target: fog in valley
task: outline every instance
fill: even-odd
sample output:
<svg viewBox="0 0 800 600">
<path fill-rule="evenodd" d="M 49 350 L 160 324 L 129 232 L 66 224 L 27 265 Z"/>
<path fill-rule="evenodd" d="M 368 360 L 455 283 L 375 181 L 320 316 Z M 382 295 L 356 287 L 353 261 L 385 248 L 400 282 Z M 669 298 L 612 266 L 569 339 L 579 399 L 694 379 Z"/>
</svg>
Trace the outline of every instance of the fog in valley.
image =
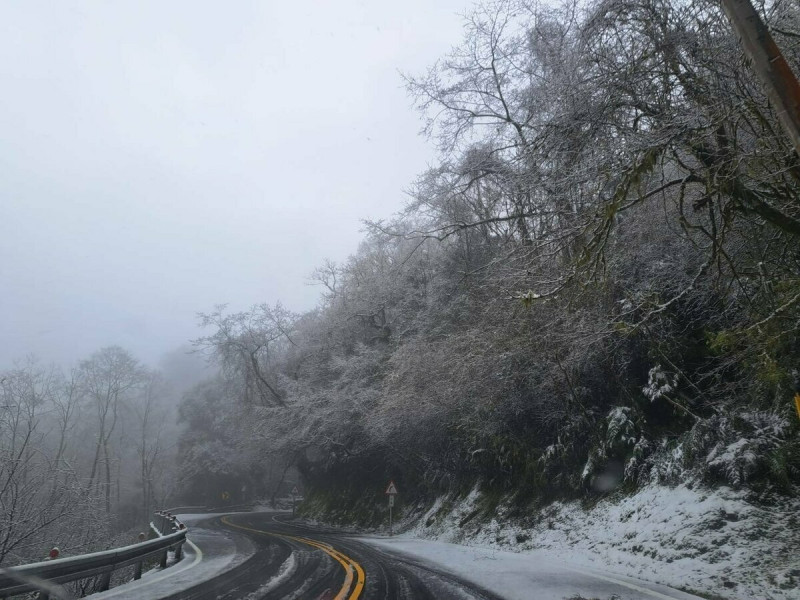
<svg viewBox="0 0 800 600">
<path fill-rule="evenodd" d="M 224 303 L 238 311 L 262 302 L 280 302 L 296 311 L 310 310 L 319 303 L 321 287 L 311 274 L 328 259 L 341 262 L 357 249 L 364 218 L 391 215 L 405 202 L 404 190 L 435 153 L 424 139 L 398 70 L 419 70 L 458 39 L 463 3 L 375 5 L 356 3 L 173 3 L 5 3 L 0 9 L 0 118 L 4 132 L 0 144 L 0 283 L 0 368 L 3 451 L 2 483 L 4 512 L 0 540 L 0 564 L 39 557 L 53 542 L 76 554 L 104 537 L 106 528 L 142 527 L 154 506 L 163 507 L 181 481 L 175 461 L 181 427 L 177 421 L 182 394 L 218 370 L 191 341 L 203 335 L 198 315 Z"/>
<path fill-rule="evenodd" d="M 385 217 L 402 208 L 404 191 L 435 153 L 418 134 L 420 126 L 398 70 L 419 71 L 458 40 L 463 2 L 441 2 L 432 8 L 418 2 L 379 6 L 354 1 L 345 3 L 235 3 L 230 6 L 196 2 L 76 3 L 6 3 L 0 10 L 0 75 L 2 79 L 0 161 L 3 218 L 0 223 L 1 282 L 0 365 L 32 353 L 46 360 L 70 365 L 102 346 L 119 344 L 153 367 L 164 354 L 198 335 L 195 313 L 225 302 L 241 310 L 261 301 L 282 302 L 298 311 L 315 307 L 320 291 L 308 285 L 308 275 L 326 259 L 342 261 L 357 248 L 363 218 Z"/>
</svg>

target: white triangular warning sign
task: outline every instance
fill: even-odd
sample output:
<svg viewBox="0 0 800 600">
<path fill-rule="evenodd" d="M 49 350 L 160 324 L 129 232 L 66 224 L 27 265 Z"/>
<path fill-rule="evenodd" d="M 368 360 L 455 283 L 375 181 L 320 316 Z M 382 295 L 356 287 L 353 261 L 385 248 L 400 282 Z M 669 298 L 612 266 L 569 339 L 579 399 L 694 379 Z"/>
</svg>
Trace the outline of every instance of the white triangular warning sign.
<svg viewBox="0 0 800 600">
<path fill-rule="evenodd" d="M 394 495 L 398 494 L 398 491 L 396 486 L 393 481 L 390 481 L 385 493 L 385 494 L 390 495 Z"/>
</svg>

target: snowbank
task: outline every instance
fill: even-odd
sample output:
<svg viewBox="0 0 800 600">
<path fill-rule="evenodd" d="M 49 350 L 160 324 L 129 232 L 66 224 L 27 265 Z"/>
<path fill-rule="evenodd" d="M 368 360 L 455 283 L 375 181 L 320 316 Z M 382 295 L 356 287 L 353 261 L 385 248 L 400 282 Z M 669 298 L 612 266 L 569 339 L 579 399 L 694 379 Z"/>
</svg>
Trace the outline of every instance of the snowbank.
<svg viewBox="0 0 800 600">
<path fill-rule="evenodd" d="M 800 499 L 786 499 L 772 507 L 759 507 L 747 501 L 744 493 L 727 488 L 714 490 L 696 489 L 683 485 L 676 487 L 650 486 L 633 495 L 606 499 L 587 511 L 577 502 L 557 502 L 522 518 L 508 518 L 509 506 L 501 505 L 489 522 L 476 516 L 481 494 L 476 490 L 455 504 L 440 500 L 420 518 L 402 535 L 519 552 L 547 550 L 548 555 L 566 560 L 573 564 L 633 577 L 677 588 L 726 598 L 783 600 L 800 599 Z"/>
</svg>

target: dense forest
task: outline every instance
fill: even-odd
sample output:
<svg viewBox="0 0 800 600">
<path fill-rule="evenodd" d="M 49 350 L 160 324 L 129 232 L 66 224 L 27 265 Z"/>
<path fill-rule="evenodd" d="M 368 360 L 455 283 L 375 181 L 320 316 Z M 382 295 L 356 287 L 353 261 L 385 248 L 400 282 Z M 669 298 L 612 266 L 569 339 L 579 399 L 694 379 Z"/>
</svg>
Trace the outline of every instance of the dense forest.
<svg viewBox="0 0 800 600">
<path fill-rule="evenodd" d="M 194 342 L 218 364 L 221 375 L 186 395 L 179 413 L 187 425 L 180 451 L 188 498 L 208 484 L 210 473 L 253 485 L 270 469 L 298 469 L 316 508 L 351 507 L 348 518 L 377 522 L 385 482 L 393 477 L 407 502 L 481 485 L 486 492 L 512 497 L 520 505 L 555 497 L 582 497 L 654 483 L 695 482 L 748 488 L 764 501 L 774 494 L 791 494 L 800 472 L 800 438 L 793 400 L 800 317 L 800 162 L 717 2 L 698 0 L 601 0 L 557 4 L 508 1 L 486 2 L 464 17 L 464 41 L 423 74 L 404 77 L 440 158 L 410 186 L 406 208 L 390 220 L 369 222 L 358 252 L 343 263 L 326 262 L 311 275 L 324 292 L 318 309 L 301 315 L 268 303 L 240 313 L 220 307 L 200 317 L 207 334 Z M 800 10 L 794 1 L 772 0 L 758 6 L 791 66 L 800 68 Z"/>
</svg>

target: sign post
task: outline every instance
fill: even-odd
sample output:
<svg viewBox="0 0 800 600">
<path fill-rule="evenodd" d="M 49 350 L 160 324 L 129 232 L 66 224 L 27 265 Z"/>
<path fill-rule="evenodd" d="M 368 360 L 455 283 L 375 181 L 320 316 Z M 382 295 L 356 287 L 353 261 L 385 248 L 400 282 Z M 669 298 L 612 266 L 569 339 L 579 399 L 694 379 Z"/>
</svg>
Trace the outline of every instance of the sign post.
<svg viewBox="0 0 800 600">
<path fill-rule="evenodd" d="M 292 517 L 296 516 L 295 515 L 295 500 L 296 496 L 299 494 L 299 491 L 296 485 L 295 485 L 291 491 L 292 503 Z"/>
<path fill-rule="evenodd" d="M 794 398 L 795 407 L 797 412 L 798 418 L 800 418 L 800 371 L 794 369 L 791 374 L 792 374 L 794 382 L 794 389 L 795 393 Z"/>
<path fill-rule="evenodd" d="M 398 493 L 397 487 L 391 479 L 385 493 L 388 497 L 389 511 L 389 536 L 393 535 L 392 534 L 392 524 L 393 508 L 395 501 L 395 497 Z"/>
</svg>

